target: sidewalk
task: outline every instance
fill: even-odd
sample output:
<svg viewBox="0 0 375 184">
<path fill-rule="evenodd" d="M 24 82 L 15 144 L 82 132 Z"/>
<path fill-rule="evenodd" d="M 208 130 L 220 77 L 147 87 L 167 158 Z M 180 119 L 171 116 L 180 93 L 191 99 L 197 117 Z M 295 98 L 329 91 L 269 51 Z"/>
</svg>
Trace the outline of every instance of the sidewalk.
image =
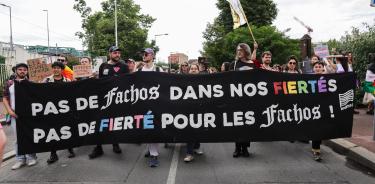
<svg viewBox="0 0 375 184">
<path fill-rule="evenodd" d="M 375 171 L 375 141 L 372 139 L 374 131 L 373 124 L 373 115 L 367 115 L 365 109 L 359 109 L 360 113 L 359 115 L 354 115 L 353 130 L 351 138 L 337 139 L 325 141 L 324 144 L 330 147 L 337 152 L 341 154 L 346 155 L 348 159 L 352 160 L 366 167 Z M 4 129 L 7 135 L 8 141 L 5 149 L 4 158 L 6 160 L 14 157 L 14 153 L 13 149 L 16 138 L 10 126 L 4 126 Z M 3 112 L 3 105 L 0 101 L 0 112 Z"/>
<path fill-rule="evenodd" d="M 375 141 L 373 140 L 374 130 L 373 119 L 373 115 L 366 115 L 366 109 L 356 109 L 361 113 L 354 116 L 352 136 L 351 138 L 339 139 L 330 140 L 323 142 L 334 150 L 339 153 L 347 156 L 347 158 L 375 171 Z"/>
</svg>

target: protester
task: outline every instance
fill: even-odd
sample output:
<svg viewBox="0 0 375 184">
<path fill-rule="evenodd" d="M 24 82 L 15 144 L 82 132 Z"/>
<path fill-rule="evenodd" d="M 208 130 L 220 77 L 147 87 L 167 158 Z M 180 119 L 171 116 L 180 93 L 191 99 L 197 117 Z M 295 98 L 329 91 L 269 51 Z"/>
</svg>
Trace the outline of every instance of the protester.
<svg viewBox="0 0 375 184">
<path fill-rule="evenodd" d="M 322 142 L 321 140 L 312 140 L 312 152 L 314 160 L 319 162 L 320 161 L 322 160 L 320 148 L 320 146 Z M 324 74 L 324 63 L 320 61 L 318 61 L 313 63 L 313 70 L 314 74 Z"/>
<path fill-rule="evenodd" d="M 8 80 L 14 80 L 15 79 L 17 75 L 16 76 L 15 66 L 12 67 L 12 72 L 13 72 L 10 76 Z"/>
<path fill-rule="evenodd" d="M 129 73 L 129 69 L 127 65 L 121 62 L 120 61 L 121 55 L 121 51 L 119 48 L 115 46 L 111 46 L 109 49 L 109 61 L 105 63 L 102 63 L 99 68 L 99 78 L 102 78 L 114 76 L 119 76 L 123 74 Z M 103 155 L 103 151 L 102 146 L 101 144 L 98 144 L 89 156 L 90 159 L 93 159 L 99 157 Z M 113 144 L 113 152 L 118 154 L 122 153 L 122 151 L 118 143 L 114 143 L 116 144 Z"/>
<path fill-rule="evenodd" d="M 180 64 L 179 73 L 182 74 L 188 74 L 189 72 L 189 66 L 188 62 L 184 62 Z"/>
<path fill-rule="evenodd" d="M 231 63 L 230 68 L 230 70 L 240 71 L 245 70 L 250 70 L 256 68 L 256 66 L 252 60 L 251 59 L 251 50 L 249 46 L 245 43 L 240 43 L 237 47 L 235 61 Z M 247 147 L 250 147 L 250 142 L 236 142 L 235 145 L 235 150 L 232 157 L 236 158 L 240 156 L 247 157 L 251 156 L 250 155 L 248 151 Z"/>
<path fill-rule="evenodd" d="M 143 52 L 144 52 L 143 57 L 144 66 L 137 71 L 156 72 L 163 72 L 163 70 L 162 68 L 155 65 L 154 62 L 155 55 L 154 50 L 150 48 L 146 48 Z M 149 164 L 150 167 L 158 167 L 159 165 L 159 159 L 158 161 L 159 152 L 158 150 L 159 144 L 155 143 L 151 143 L 153 144 L 148 144 L 148 151 L 145 156 L 146 157 L 150 157 Z"/>
<path fill-rule="evenodd" d="M 285 73 L 291 73 L 298 74 L 302 74 L 302 72 L 298 67 L 298 62 L 296 57 L 294 56 L 290 56 L 288 59 L 288 61 L 286 65 L 286 68 L 282 71 Z"/>
<path fill-rule="evenodd" d="M 64 77 L 69 79 L 72 80 L 74 79 L 74 73 L 72 69 L 67 65 L 68 63 L 68 58 L 66 56 L 62 55 L 60 55 L 57 60 L 58 62 L 62 62 L 63 63 L 65 67 L 63 71 L 63 75 Z"/>
<path fill-rule="evenodd" d="M 129 71 L 130 73 L 134 73 L 136 70 L 135 66 L 136 68 L 135 64 L 136 66 L 136 64 L 134 60 L 133 59 L 129 59 L 127 60 L 126 61 L 127 66 L 128 64 Z"/>
<path fill-rule="evenodd" d="M 221 66 L 221 70 L 219 71 L 223 72 L 231 70 L 230 69 L 230 63 L 228 62 L 223 62 Z"/>
<path fill-rule="evenodd" d="M 216 68 L 214 67 L 209 67 L 208 71 L 210 74 L 217 73 L 218 72 Z"/>
<path fill-rule="evenodd" d="M 369 59 L 370 63 L 367 68 L 365 81 L 362 88 L 365 93 L 363 99 L 363 104 L 366 104 L 368 107 L 366 114 L 373 115 L 374 113 L 374 104 L 375 96 L 374 98 L 375 92 L 375 57 L 371 55 L 370 54 Z"/>
<path fill-rule="evenodd" d="M 202 155 L 204 151 L 200 150 L 200 143 L 198 142 L 189 142 L 188 144 L 187 142 L 186 149 L 187 147 L 186 155 L 184 159 L 185 162 L 190 162 L 194 160 L 194 156 L 193 155 L 194 153 L 198 155 Z M 191 64 L 189 71 L 190 74 L 198 74 L 200 73 L 199 69 L 199 65 L 195 63 L 193 64 Z"/>
<path fill-rule="evenodd" d="M 272 68 L 273 68 L 274 71 L 278 72 L 282 72 L 283 71 L 282 66 L 281 66 L 278 64 L 274 64 Z"/>
<path fill-rule="evenodd" d="M 1 166 L 3 155 L 3 154 L 7 140 L 7 138 L 4 131 L 1 122 L 0 125 L 0 168 Z"/>
<path fill-rule="evenodd" d="M 3 103 L 5 108 L 11 117 L 11 125 L 14 131 L 14 134 L 17 138 L 16 123 L 17 115 L 15 112 L 15 87 L 14 83 L 17 82 L 21 82 L 24 80 L 28 80 L 26 76 L 27 76 L 28 70 L 28 65 L 24 63 L 18 63 L 15 68 L 17 77 L 13 80 L 9 80 L 7 81 L 4 89 L 3 98 Z M 26 165 L 26 162 L 28 166 L 32 166 L 37 164 L 37 160 L 36 154 L 31 154 L 21 155 L 18 153 L 18 149 L 17 142 L 15 144 L 16 159 L 16 163 L 12 166 L 12 170 L 15 170 L 20 168 Z"/>
<path fill-rule="evenodd" d="M 262 58 L 262 63 L 261 68 L 265 70 L 273 71 L 275 70 L 271 67 L 272 57 L 272 53 L 269 51 L 265 51 L 264 53 L 263 51 Z"/>
<path fill-rule="evenodd" d="M 80 64 L 83 65 L 92 65 L 92 62 L 90 57 L 82 57 L 80 60 Z"/>
<path fill-rule="evenodd" d="M 53 73 L 51 76 L 47 77 L 43 80 L 43 83 L 59 83 L 70 82 L 71 80 L 67 78 L 65 78 L 62 74 L 62 72 L 65 67 L 63 63 L 59 62 L 55 62 L 51 65 Z M 56 150 L 52 150 L 50 154 L 50 158 L 47 161 L 48 164 L 51 164 L 59 160 L 56 152 Z M 75 157 L 75 152 L 74 154 L 73 148 L 69 148 L 68 151 L 69 153 L 68 158 L 72 158 Z"/>
<path fill-rule="evenodd" d="M 92 61 L 90 57 L 82 57 L 79 62 L 80 62 L 80 65 L 91 65 L 92 67 Z M 88 77 L 85 77 L 75 78 L 75 80 L 83 80 L 88 79 L 94 77 L 95 77 L 96 73 L 95 75 L 95 72 L 92 72 L 92 75 Z M 67 79 L 69 78 L 64 77 Z"/>
</svg>

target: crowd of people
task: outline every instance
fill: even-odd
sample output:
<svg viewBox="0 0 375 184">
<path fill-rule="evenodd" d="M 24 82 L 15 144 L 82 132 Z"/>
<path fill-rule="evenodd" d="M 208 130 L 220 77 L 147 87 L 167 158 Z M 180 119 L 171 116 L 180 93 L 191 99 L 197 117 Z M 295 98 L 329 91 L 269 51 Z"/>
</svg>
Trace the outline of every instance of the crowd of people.
<svg viewBox="0 0 375 184">
<path fill-rule="evenodd" d="M 223 62 L 219 71 L 213 67 L 208 67 L 206 63 L 202 62 L 192 63 L 185 62 L 180 64 L 179 70 L 175 71 L 176 74 L 189 74 L 194 75 L 202 73 L 211 73 L 248 70 L 257 69 L 294 74 L 302 74 L 301 70 L 298 66 L 298 59 L 294 56 L 290 56 L 283 65 L 276 64 L 272 65 L 272 53 L 268 51 L 263 52 L 261 56 L 261 61 L 256 60 L 256 55 L 258 46 L 255 42 L 252 52 L 249 44 L 241 43 L 237 46 L 236 55 L 233 62 Z M 117 77 L 123 74 L 131 73 L 139 71 L 148 72 L 164 72 L 163 68 L 156 66 L 154 62 L 155 54 L 153 49 L 148 48 L 143 51 L 143 62 L 135 62 L 133 59 L 121 60 L 121 51 L 117 46 L 113 46 L 108 49 L 109 60 L 100 65 L 98 75 L 93 75 L 92 77 L 102 78 L 109 77 Z M 325 62 L 315 55 L 311 58 L 311 70 L 306 73 L 315 74 L 351 72 L 353 61 L 350 53 L 346 56 L 332 58 L 328 58 Z M 15 65 L 15 74 L 11 79 L 6 82 L 3 98 L 4 106 L 11 118 L 11 125 L 16 135 L 16 123 L 17 115 L 15 111 L 14 81 L 28 80 L 28 65 L 23 63 Z M 52 68 L 53 74 L 42 81 L 44 83 L 62 83 L 69 82 L 73 80 L 84 80 L 91 77 L 89 77 L 75 79 L 71 69 L 67 65 L 67 57 L 61 55 L 56 62 L 52 63 Z M 31 154 L 21 155 L 17 153 L 17 143 L 15 147 L 17 161 L 12 167 L 13 171 L 26 165 L 31 166 L 37 164 L 37 158 L 36 154 Z M 160 163 L 158 159 L 159 153 L 159 143 L 147 144 L 147 151 L 144 156 L 150 159 L 148 163 L 150 167 L 158 167 Z M 203 153 L 199 142 L 190 142 L 186 144 L 186 155 L 183 161 L 190 162 L 194 160 L 194 155 L 202 155 Z M 250 156 L 249 148 L 250 146 L 250 140 L 243 142 L 236 142 L 234 146 L 233 158 Z M 321 160 L 320 148 L 321 140 L 312 140 L 312 153 L 314 160 L 319 161 Z M 104 151 L 102 145 L 98 143 L 89 155 L 89 159 L 94 159 L 103 155 Z M 0 158 L 2 158 L 2 154 L 6 140 L 5 135 L 0 123 Z M 48 165 L 54 163 L 59 160 L 55 149 L 51 151 L 50 157 L 47 161 Z M 80 65 L 92 65 L 92 60 L 88 57 L 83 57 L 80 61 Z M 113 152 L 121 155 L 122 151 L 119 144 L 113 144 Z M 68 158 L 76 157 L 73 148 L 68 148 Z M 375 64 L 368 70 L 372 71 L 375 79 Z"/>
</svg>

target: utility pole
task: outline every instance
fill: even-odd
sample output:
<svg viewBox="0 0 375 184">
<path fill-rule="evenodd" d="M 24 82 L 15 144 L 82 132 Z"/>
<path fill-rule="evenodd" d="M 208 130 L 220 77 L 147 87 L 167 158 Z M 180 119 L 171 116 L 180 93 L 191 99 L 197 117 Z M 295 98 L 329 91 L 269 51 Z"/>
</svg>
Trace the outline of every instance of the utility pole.
<svg viewBox="0 0 375 184">
<path fill-rule="evenodd" d="M 117 0 L 115 0 L 115 33 L 116 47 L 118 47 L 118 40 L 117 25 Z"/>
<path fill-rule="evenodd" d="M 9 9 L 10 15 L 10 40 L 11 56 L 11 62 L 13 58 L 14 45 L 13 43 L 12 28 L 12 13 L 11 6 L 9 6 L 5 4 L 1 3 L 0 5 L 6 7 L 10 8 Z"/>
<path fill-rule="evenodd" d="M 42 10 L 45 11 L 47 14 L 47 29 L 48 43 L 48 56 L 50 52 L 50 42 L 49 27 L 49 17 L 48 10 Z"/>
</svg>

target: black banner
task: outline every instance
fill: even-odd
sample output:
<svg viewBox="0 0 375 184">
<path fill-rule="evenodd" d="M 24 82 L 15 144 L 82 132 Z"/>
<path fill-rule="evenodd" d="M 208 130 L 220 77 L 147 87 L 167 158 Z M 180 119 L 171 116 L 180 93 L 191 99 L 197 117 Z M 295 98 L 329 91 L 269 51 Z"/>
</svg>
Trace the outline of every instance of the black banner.
<svg viewBox="0 0 375 184">
<path fill-rule="evenodd" d="M 346 137 L 351 137 L 353 117 L 353 103 L 355 84 L 355 73 L 320 75 L 302 75 L 278 73 L 259 70 L 251 71 L 231 72 L 206 75 L 180 75 L 152 72 L 139 72 L 118 77 L 99 79 L 91 79 L 75 82 L 59 84 L 55 83 L 40 84 L 28 82 L 17 83 L 15 87 L 16 93 L 17 135 L 20 153 L 27 153 L 44 152 L 53 149 L 57 150 L 84 145 L 119 143 L 181 142 L 195 141 L 206 142 L 261 141 L 316 140 Z"/>
</svg>

